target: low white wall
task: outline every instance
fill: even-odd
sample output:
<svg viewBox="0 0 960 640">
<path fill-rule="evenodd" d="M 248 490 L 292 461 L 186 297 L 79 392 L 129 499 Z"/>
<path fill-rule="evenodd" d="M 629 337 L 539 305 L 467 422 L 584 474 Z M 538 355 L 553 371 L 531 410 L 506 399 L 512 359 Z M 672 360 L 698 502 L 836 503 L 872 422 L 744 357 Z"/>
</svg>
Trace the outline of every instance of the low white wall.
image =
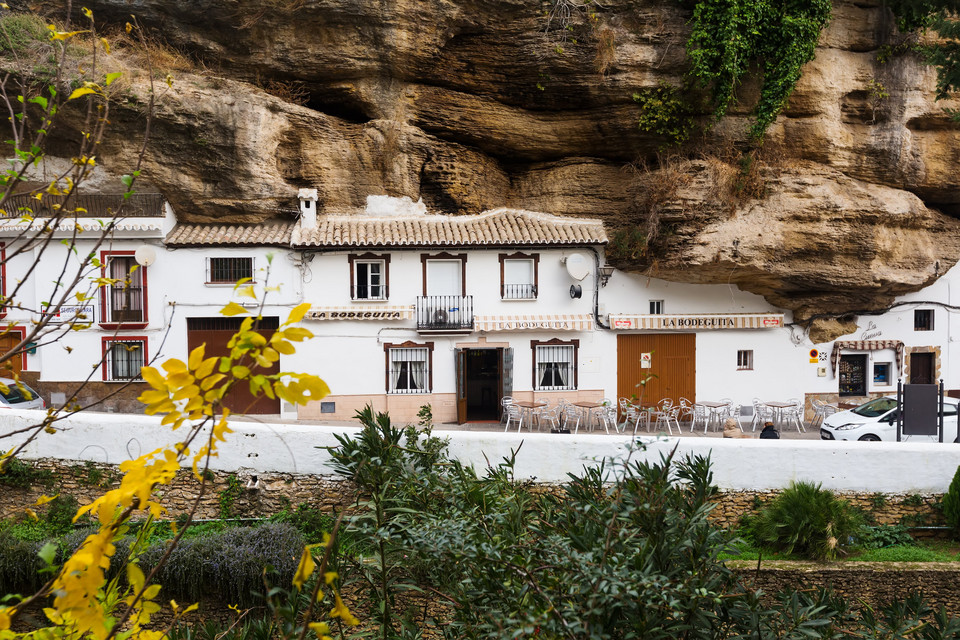
<svg viewBox="0 0 960 640">
<path fill-rule="evenodd" d="M 960 444 L 876 443 L 796 440 L 753 440 L 706 438 L 642 438 L 648 448 L 630 454 L 656 460 L 676 446 L 680 456 L 689 453 L 711 456 L 716 485 L 726 490 L 758 490 L 784 488 L 793 480 L 819 481 L 826 488 L 841 491 L 899 493 L 945 493 L 960 462 Z M 435 431 L 435 435 L 450 438 L 451 455 L 478 468 L 497 463 L 517 449 L 515 477 L 547 482 L 559 482 L 606 457 L 626 455 L 631 437 L 601 434 L 563 435 L 539 433 L 525 434 L 494 432 Z M 118 464 L 176 441 L 183 432 L 172 432 L 153 417 L 85 412 L 57 422 L 58 434 L 43 434 L 23 451 L 23 458 L 54 458 Z M 329 455 L 325 447 L 338 445 L 334 435 L 355 432 L 357 428 L 311 425 L 267 424 L 242 421 L 230 423 L 234 431 L 211 464 L 214 469 L 330 475 Z M 37 422 L 43 414 L 35 411 L 3 411 L 0 415 L 0 435 Z M 0 448 L 7 451 L 23 437 L 0 438 Z"/>
</svg>

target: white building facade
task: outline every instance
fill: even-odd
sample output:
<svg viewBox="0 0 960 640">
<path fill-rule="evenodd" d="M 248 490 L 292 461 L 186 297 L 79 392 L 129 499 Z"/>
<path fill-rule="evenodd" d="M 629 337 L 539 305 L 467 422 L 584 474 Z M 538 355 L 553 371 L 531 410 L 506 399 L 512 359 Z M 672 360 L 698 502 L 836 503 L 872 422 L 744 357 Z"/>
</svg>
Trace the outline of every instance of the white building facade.
<svg viewBox="0 0 960 640">
<path fill-rule="evenodd" d="M 887 313 L 860 318 L 858 332 L 834 342 L 812 345 L 801 327 L 793 326 L 791 314 L 733 286 L 680 284 L 604 269 L 606 236 L 601 222 L 506 209 L 470 216 L 431 215 L 409 201 L 374 197 L 365 212 L 337 215 L 317 212 L 315 191 L 302 190 L 300 216 L 254 226 L 178 224 L 167 206 L 121 222 L 98 254 L 104 267 L 90 276 L 125 274 L 125 287 L 102 286 L 98 291 L 89 326 L 25 352 L 20 367 L 54 405 L 67 394 L 68 386 L 90 379 L 85 396 L 102 396 L 137 379 L 140 366 L 157 358 L 185 357 L 193 347 L 205 343 L 210 354 L 222 349 L 240 321 L 217 314 L 227 302 L 253 303 L 238 295 L 233 283 L 243 278 L 272 287 L 261 313 L 265 332 L 283 322 L 292 307 L 305 301 L 312 307 L 302 324 L 318 336 L 281 360 L 277 370 L 313 372 L 328 381 L 332 395 L 299 410 L 281 403 L 237 396 L 233 410 L 313 420 L 348 420 L 366 403 L 402 422 L 415 422 L 421 406 L 430 405 L 436 422 L 497 421 L 501 399 L 590 401 L 642 394 L 646 404 L 664 397 L 749 403 L 753 399 L 818 398 L 834 402 L 895 393 L 897 381 L 956 383 L 959 352 L 951 347 L 956 306 L 951 285 L 960 272 L 955 268 L 926 290 L 900 299 Z M 49 249 L 31 274 L 31 250 L 4 261 L 5 291 L 21 279 L 34 309 L 43 301 L 45 283 L 56 280 L 69 249 Z M 129 412 L 141 382 L 104 408 Z M 11 340 L 36 317 L 9 310 Z M 19 245 L 14 221 L 0 229 L 8 251 Z"/>
</svg>

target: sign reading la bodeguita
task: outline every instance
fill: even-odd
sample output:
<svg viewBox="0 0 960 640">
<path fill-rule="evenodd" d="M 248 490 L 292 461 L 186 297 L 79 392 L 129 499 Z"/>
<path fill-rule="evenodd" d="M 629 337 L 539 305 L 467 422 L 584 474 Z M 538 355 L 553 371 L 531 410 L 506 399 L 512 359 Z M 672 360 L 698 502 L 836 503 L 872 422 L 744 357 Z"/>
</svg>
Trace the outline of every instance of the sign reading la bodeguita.
<svg viewBox="0 0 960 640">
<path fill-rule="evenodd" d="M 784 318 L 782 314 L 678 314 L 670 315 L 662 314 L 644 315 L 610 314 L 609 319 L 612 328 L 622 330 L 707 330 L 730 329 L 761 329 L 784 327 Z"/>
<path fill-rule="evenodd" d="M 326 309 L 312 309 L 305 314 L 305 319 L 312 320 L 398 320 L 411 318 L 413 313 L 411 308 L 377 308 L 355 309 L 334 308 Z"/>
</svg>

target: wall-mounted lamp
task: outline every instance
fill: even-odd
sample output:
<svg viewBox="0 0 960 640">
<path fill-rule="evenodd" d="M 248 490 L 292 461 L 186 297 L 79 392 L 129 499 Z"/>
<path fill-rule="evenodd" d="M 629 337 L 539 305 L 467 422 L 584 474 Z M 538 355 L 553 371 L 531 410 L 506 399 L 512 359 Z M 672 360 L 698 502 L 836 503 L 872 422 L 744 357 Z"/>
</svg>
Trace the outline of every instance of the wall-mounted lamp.
<svg viewBox="0 0 960 640">
<path fill-rule="evenodd" d="M 605 287 L 616 268 L 610 265 L 605 265 L 598 267 L 599 282 L 601 287 Z"/>
</svg>

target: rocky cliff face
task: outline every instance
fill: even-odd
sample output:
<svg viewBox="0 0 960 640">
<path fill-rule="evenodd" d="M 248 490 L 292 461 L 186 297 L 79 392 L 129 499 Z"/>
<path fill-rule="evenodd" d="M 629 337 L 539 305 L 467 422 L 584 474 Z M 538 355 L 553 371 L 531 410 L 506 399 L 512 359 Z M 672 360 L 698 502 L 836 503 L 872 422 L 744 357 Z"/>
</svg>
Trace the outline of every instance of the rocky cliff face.
<svg viewBox="0 0 960 640">
<path fill-rule="evenodd" d="M 897 41 L 893 18 L 880 2 L 840 0 L 786 111 L 768 132 L 763 155 L 747 172 L 731 151 L 744 145 L 753 88 L 742 87 L 740 107 L 691 144 L 687 158 L 664 160 L 662 139 L 639 130 L 633 92 L 665 82 L 678 83 L 683 73 L 689 13 L 674 1 L 610 0 L 582 11 L 574 0 L 393 0 L 194 0 L 185 4 L 155 0 L 99 0 L 91 5 L 100 22 L 123 24 L 131 15 L 197 63 L 174 74 L 174 85 L 159 96 L 145 175 L 166 195 L 184 220 L 258 221 L 275 215 L 300 187 L 318 187 L 323 211 L 347 211 L 361 207 L 370 193 L 423 199 L 430 212 L 471 213 L 502 206 L 603 218 L 616 239 L 610 255 L 618 266 L 677 281 L 736 284 L 815 322 L 815 338 L 830 338 L 851 326 L 831 317 L 885 306 L 896 295 L 925 286 L 955 264 L 960 247 L 960 201 L 960 132 L 934 100 L 934 72 L 909 53 L 878 62 L 878 50 Z M 136 148 L 145 94 L 142 74 L 128 86 L 103 157 L 114 171 L 125 169 Z M 62 3 L 40 0 L 37 11 L 62 12 Z"/>
</svg>

